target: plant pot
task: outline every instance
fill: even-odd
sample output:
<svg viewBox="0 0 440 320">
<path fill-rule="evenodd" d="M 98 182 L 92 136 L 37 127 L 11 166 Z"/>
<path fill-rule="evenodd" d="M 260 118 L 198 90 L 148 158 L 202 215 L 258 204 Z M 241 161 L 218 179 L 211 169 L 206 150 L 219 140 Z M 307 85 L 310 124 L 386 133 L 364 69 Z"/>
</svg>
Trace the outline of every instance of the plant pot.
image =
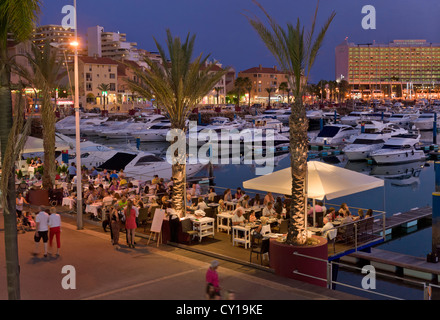
<svg viewBox="0 0 440 320">
<path fill-rule="evenodd" d="M 321 237 L 315 236 L 311 236 L 320 242 L 316 245 L 301 246 L 299 245 L 290 245 L 276 241 L 275 239 L 271 239 L 269 252 L 270 256 L 270 267 L 274 270 L 277 275 L 317 285 L 323 287 L 327 286 L 326 280 L 327 278 L 327 263 L 328 257 L 327 240 Z M 294 273 L 294 271 L 311 276 L 309 277 Z M 300 256 L 293 254 L 296 252 L 307 257 Z M 321 259 L 326 261 L 319 261 L 313 258 Z M 322 279 L 323 280 L 314 279 L 316 278 Z"/>
</svg>

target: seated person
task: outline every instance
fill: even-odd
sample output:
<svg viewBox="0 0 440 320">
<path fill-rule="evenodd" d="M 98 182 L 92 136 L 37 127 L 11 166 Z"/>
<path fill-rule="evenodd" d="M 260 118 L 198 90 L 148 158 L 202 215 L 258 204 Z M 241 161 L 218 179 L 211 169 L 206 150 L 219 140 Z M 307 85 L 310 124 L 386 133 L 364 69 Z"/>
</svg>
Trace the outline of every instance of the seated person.
<svg viewBox="0 0 440 320">
<path fill-rule="evenodd" d="M 273 204 L 275 201 L 275 200 L 271 192 L 268 192 L 264 198 L 263 204 L 266 205 L 270 202 Z"/>
<path fill-rule="evenodd" d="M 90 177 L 93 178 L 97 177 L 98 175 L 98 173 L 95 167 L 92 167 L 90 174 Z"/>
<path fill-rule="evenodd" d="M 117 173 L 116 174 L 116 170 L 113 170 L 111 174 L 110 173 L 110 178 L 113 179 L 118 179 L 119 177 Z"/>
<path fill-rule="evenodd" d="M 345 213 L 349 213 L 347 214 L 351 215 L 348 207 L 346 203 L 342 203 L 339 210 L 338 211 L 338 215 L 342 217 L 345 217 Z"/>
<path fill-rule="evenodd" d="M 268 222 L 268 218 L 263 216 L 260 219 L 261 223 L 257 228 L 251 231 L 252 236 L 256 238 L 261 239 L 263 236 L 263 228 L 265 228 L 265 230 L 268 226 L 270 229 L 270 226 L 266 223 Z"/>
<path fill-rule="evenodd" d="M 208 206 L 205 202 L 203 198 L 204 197 L 199 197 L 198 199 L 198 203 L 196 209 L 197 210 L 204 210 L 208 208 Z"/>
<path fill-rule="evenodd" d="M 246 195 L 243 195 L 239 201 L 239 204 L 244 208 L 249 208 L 250 204 L 249 206 L 250 199 L 249 195 L 245 194 Z"/>
<path fill-rule="evenodd" d="M 249 222 L 254 222 L 258 219 L 257 218 L 255 214 L 255 211 L 253 210 L 252 209 L 249 215 Z"/>
<path fill-rule="evenodd" d="M 119 188 L 123 188 L 127 186 L 127 180 L 123 177 L 122 177 L 119 182 Z"/>
<path fill-rule="evenodd" d="M 239 225 L 244 223 L 247 222 L 247 221 L 244 216 L 245 211 L 244 208 L 238 205 L 235 211 L 234 212 L 232 219 L 231 218 L 232 225 Z"/>
<path fill-rule="evenodd" d="M 118 203 L 119 207 L 121 210 L 125 208 L 128 204 L 128 201 L 126 197 L 124 196 L 123 196 Z"/>
<path fill-rule="evenodd" d="M 103 202 L 109 203 L 113 202 L 113 197 L 108 193 L 106 192 L 104 193 Z"/>
<path fill-rule="evenodd" d="M 322 236 L 323 237 L 329 240 L 333 240 L 336 236 L 337 234 L 337 230 L 331 222 L 327 216 L 326 215 L 323 219 L 324 226 L 323 227 L 320 231 Z"/>
<path fill-rule="evenodd" d="M 327 212 L 326 215 L 326 216 L 329 220 L 330 221 L 334 221 L 336 218 L 336 212 L 334 207 L 330 207 Z"/>
<path fill-rule="evenodd" d="M 364 217 L 364 213 L 362 209 L 359 209 L 358 212 L 358 216 L 353 217 L 351 218 L 355 221 L 360 220 L 362 220 L 366 217 Z"/>
<path fill-rule="evenodd" d="M 237 200 L 241 198 L 244 194 L 241 188 L 239 187 L 238 187 L 234 196 Z"/>
<path fill-rule="evenodd" d="M 228 209 L 224 201 L 225 200 L 220 199 L 219 202 L 219 206 L 217 208 L 218 213 L 222 213 L 228 211 Z"/>
<path fill-rule="evenodd" d="M 276 211 L 274 210 L 272 202 L 268 202 L 266 207 L 263 209 L 262 216 L 269 218 L 276 216 Z"/>
<path fill-rule="evenodd" d="M 215 198 L 216 195 L 217 197 L 217 195 L 214 188 L 212 187 L 210 187 L 208 195 L 208 202 L 213 202 Z"/>
<path fill-rule="evenodd" d="M 158 175 L 154 175 L 153 180 L 151 182 L 152 184 L 156 184 L 159 183 L 159 179 Z"/>
<path fill-rule="evenodd" d="M 230 201 L 228 202 L 232 201 L 232 196 L 231 191 L 229 188 L 225 190 L 223 196 L 223 200 L 226 201 Z"/>
</svg>

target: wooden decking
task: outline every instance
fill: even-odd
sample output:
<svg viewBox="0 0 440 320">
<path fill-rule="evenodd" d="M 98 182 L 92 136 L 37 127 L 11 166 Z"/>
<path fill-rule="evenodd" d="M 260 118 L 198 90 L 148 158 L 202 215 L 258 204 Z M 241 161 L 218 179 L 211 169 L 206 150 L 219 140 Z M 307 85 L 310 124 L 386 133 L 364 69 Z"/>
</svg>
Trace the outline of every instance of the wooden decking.
<svg viewBox="0 0 440 320">
<path fill-rule="evenodd" d="M 419 220 L 432 217 L 432 208 L 428 206 L 426 207 L 418 208 L 414 208 L 406 212 L 402 213 L 397 213 L 391 216 L 385 218 L 385 228 L 383 228 L 383 221 L 379 219 L 375 220 L 373 227 L 373 232 L 379 234 L 385 229 L 385 235 L 392 231 L 392 229 L 399 227 L 410 227 L 417 224 Z"/>
</svg>

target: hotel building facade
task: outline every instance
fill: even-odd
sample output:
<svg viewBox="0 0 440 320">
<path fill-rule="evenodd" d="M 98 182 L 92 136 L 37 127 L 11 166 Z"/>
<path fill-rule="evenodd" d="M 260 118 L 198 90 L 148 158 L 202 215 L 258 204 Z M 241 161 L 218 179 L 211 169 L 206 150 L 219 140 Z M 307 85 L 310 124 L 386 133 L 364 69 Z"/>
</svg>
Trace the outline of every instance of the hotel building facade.
<svg viewBox="0 0 440 320">
<path fill-rule="evenodd" d="M 437 98 L 440 85 L 440 44 L 434 44 L 424 40 L 394 40 L 387 44 L 376 43 L 358 44 L 350 43 L 346 40 L 335 48 L 335 77 L 337 81 L 343 79 L 349 82 L 354 98 L 402 98 L 406 99 L 413 98 Z"/>
</svg>

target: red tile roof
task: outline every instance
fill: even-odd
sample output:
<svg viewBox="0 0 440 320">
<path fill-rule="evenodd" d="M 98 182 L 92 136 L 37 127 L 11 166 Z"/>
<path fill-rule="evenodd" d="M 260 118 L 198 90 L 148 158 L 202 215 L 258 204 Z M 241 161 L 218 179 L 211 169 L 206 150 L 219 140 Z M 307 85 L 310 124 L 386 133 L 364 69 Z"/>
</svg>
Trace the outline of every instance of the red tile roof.
<svg viewBox="0 0 440 320">
<path fill-rule="evenodd" d="M 285 74 L 285 72 L 283 72 L 274 67 L 270 68 L 264 67 L 258 66 L 260 67 L 255 67 L 242 71 L 238 72 L 241 73 L 261 73 L 278 74 Z"/>
<path fill-rule="evenodd" d="M 100 64 L 117 65 L 118 63 L 118 62 L 110 58 L 102 57 L 98 57 L 80 56 L 79 59 L 81 59 L 84 63 L 95 64 Z"/>
</svg>

